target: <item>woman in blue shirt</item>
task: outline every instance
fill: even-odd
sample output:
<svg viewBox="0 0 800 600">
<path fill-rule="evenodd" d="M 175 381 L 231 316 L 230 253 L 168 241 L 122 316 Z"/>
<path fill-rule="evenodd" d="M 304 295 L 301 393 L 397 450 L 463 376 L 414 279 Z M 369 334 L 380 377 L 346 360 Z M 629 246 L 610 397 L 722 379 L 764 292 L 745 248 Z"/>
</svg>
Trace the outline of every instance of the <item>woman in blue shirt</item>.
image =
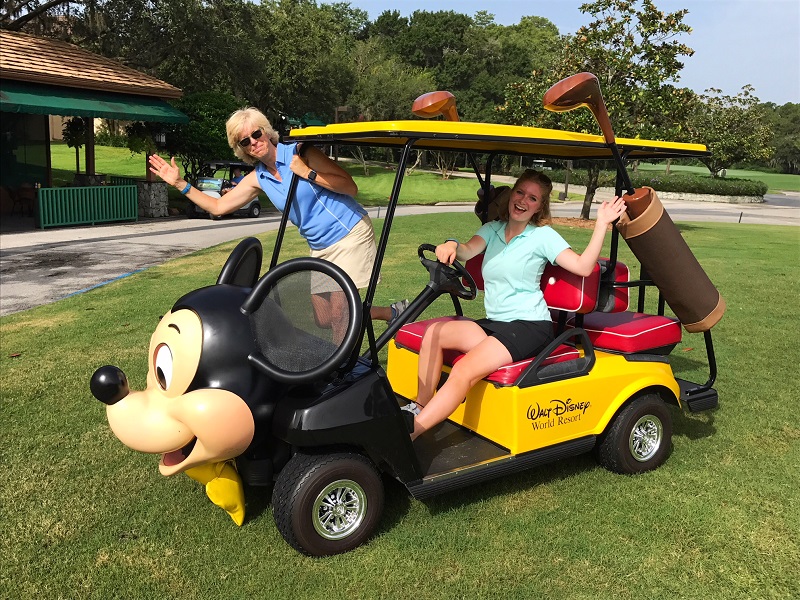
<svg viewBox="0 0 800 600">
<path fill-rule="evenodd" d="M 412 439 L 444 420 L 455 410 L 473 385 L 503 365 L 534 356 L 553 340 L 553 327 L 540 285 L 541 276 L 548 261 L 578 275 L 589 276 L 597 262 L 608 226 L 625 212 L 625 202 L 618 197 L 599 206 L 593 236 L 583 253 L 578 255 L 559 234 L 546 224 L 550 219 L 549 200 L 553 185 L 548 177 L 534 170 L 527 170 L 514 184 L 507 203 L 500 207 L 500 219 L 483 225 L 469 241 L 463 244 L 451 239 L 436 247 L 436 255 L 439 261 L 450 265 L 455 259 L 465 261 L 485 251 L 482 270 L 487 318 L 476 321 L 447 321 L 433 324 L 425 331 L 419 355 L 418 394 L 417 401 L 402 408 L 415 413 Z M 442 388 L 436 392 L 443 362 L 443 352 L 450 349 L 466 354 L 456 363 Z"/>
<path fill-rule="evenodd" d="M 236 157 L 256 167 L 227 193 L 219 198 L 208 196 L 182 179 L 174 158 L 168 163 L 156 154 L 149 157 L 150 170 L 183 193 L 190 200 L 211 214 L 217 216 L 233 212 L 264 192 L 279 210 L 284 211 L 292 175 L 296 174 L 300 179 L 290 211 L 289 218 L 309 244 L 312 256 L 334 262 L 347 273 L 359 289 L 367 287 L 376 255 L 374 230 L 365 209 L 353 199 L 359 189 L 349 174 L 316 147 L 309 147 L 301 157 L 297 143 L 283 144 L 264 114 L 254 108 L 246 108 L 233 113 L 226 123 L 228 141 Z M 312 298 L 318 317 L 324 314 L 328 324 L 334 328 L 346 328 L 347 323 L 340 316 L 347 307 L 344 295 L 322 285 L 314 289 Z M 409 301 L 403 300 L 386 307 L 373 306 L 371 312 L 372 319 L 391 321 L 407 307 Z"/>
</svg>

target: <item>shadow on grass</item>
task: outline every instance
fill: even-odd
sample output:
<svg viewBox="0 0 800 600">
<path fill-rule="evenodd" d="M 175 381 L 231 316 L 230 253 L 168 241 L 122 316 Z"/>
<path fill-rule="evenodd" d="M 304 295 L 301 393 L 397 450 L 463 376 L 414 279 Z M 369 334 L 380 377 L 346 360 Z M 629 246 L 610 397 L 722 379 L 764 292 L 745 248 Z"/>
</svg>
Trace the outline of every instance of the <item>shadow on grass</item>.
<svg viewBox="0 0 800 600">
<path fill-rule="evenodd" d="M 533 488 L 537 486 L 559 482 L 594 469 L 602 469 L 589 453 L 581 455 L 557 461 L 548 465 L 542 465 L 523 472 L 511 474 L 461 489 L 456 492 L 421 500 L 432 514 L 445 513 L 454 509 L 458 509 L 489 500 L 499 496 L 511 494 Z"/>
<path fill-rule="evenodd" d="M 707 411 L 700 413 L 690 413 L 687 408 L 684 410 L 677 407 L 671 406 L 672 411 L 673 429 L 673 437 L 680 436 L 693 440 L 711 437 L 716 433 L 716 428 L 714 424 L 714 411 Z"/>
<path fill-rule="evenodd" d="M 273 485 L 265 486 L 257 486 L 245 485 L 245 490 L 246 516 L 245 523 L 257 520 L 265 513 L 271 513 L 271 502 L 273 489 Z"/>
</svg>

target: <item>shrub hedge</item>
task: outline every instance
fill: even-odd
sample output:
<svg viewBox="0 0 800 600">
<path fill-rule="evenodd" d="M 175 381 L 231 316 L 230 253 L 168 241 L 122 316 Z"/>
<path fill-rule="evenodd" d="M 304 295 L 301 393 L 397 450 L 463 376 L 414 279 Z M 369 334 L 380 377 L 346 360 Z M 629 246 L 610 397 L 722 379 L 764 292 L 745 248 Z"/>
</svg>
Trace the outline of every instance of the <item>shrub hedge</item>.
<svg viewBox="0 0 800 600">
<path fill-rule="evenodd" d="M 763 196 L 768 191 L 768 185 L 761 181 L 731 178 L 712 178 L 708 176 L 677 172 L 669 175 L 651 173 L 645 171 L 636 173 L 632 172 L 630 174 L 634 187 L 649 186 L 660 192 L 677 192 L 731 196 Z M 586 186 L 587 171 L 580 169 L 570 171 L 570 183 Z M 600 175 L 600 187 L 613 187 L 615 179 L 615 173 L 611 171 L 602 171 Z M 564 183 L 566 175 L 566 170 L 552 170 L 546 172 L 553 182 Z"/>
</svg>

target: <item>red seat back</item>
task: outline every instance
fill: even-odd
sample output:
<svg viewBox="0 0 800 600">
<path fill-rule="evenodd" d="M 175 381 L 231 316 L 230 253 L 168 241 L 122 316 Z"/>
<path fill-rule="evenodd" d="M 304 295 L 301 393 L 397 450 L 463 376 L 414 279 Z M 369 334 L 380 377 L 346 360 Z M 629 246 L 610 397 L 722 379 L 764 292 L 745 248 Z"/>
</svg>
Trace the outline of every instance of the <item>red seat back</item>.
<svg viewBox="0 0 800 600">
<path fill-rule="evenodd" d="M 557 265 L 548 264 L 545 268 L 541 281 L 541 288 L 548 307 L 552 309 L 584 314 L 591 312 L 596 309 L 600 278 L 600 268 L 598 264 L 588 277 L 578 276 Z M 465 267 L 475 280 L 478 289 L 484 289 L 484 283 L 481 272 L 481 268 L 484 254 L 480 254 L 467 261 Z"/>
</svg>

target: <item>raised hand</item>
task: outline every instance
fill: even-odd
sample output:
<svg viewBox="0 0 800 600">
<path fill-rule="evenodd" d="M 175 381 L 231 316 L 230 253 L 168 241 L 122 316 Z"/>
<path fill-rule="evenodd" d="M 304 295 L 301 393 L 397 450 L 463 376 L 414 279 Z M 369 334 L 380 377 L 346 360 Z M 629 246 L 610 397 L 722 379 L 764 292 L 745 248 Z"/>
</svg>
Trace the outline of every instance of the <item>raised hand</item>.
<svg viewBox="0 0 800 600">
<path fill-rule="evenodd" d="M 180 180 L 180 170 L 175 161 L 174 157 L 171 157 L 171 163 L 167 163 L 162 157 L 156 154 L 149 155 L 149 170 L 160 177 L 164 181 L 170 185 L 175 186 L 178 180 Z"/>
<path fill-rule="evenodd" d="M 610 201 L 604 201 L 597 210 L 597 221 L 607 224 L 613 223 L 617 219 L 626 211 L 626 205 L 624 201 L 621 197 L 616 197 Z"/>
</svg>

